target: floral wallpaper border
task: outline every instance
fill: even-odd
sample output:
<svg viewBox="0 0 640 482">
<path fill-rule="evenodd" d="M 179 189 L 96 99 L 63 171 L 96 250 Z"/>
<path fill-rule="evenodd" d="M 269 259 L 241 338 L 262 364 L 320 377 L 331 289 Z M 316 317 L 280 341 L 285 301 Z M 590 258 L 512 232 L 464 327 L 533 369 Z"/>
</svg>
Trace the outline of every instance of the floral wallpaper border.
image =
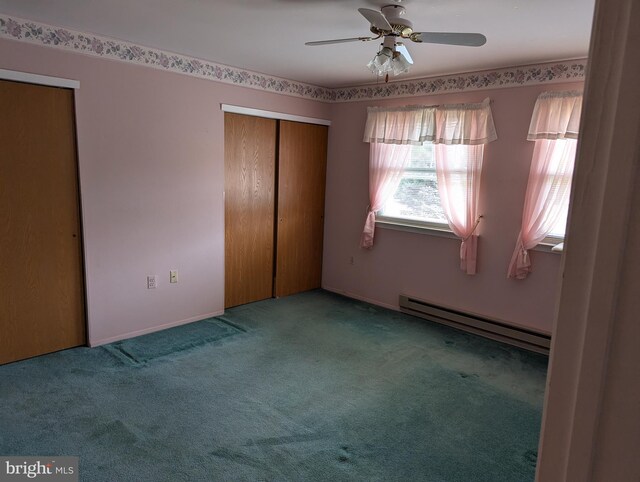
<svg viewBox="0 0 640 482">
<path fill-rule="evenodd" d="M 146 47 L 123 41 L 51 26 L 41 23 L 10 17 L 0 14 L 0 38 L 16 40 L 82 53 L 113 60 L 118 60 L 156 68 L 163 70 L 256 89 L 324 101 L 332 101 L 333 95 L 330 89 L 293 81 L 177 54 Z"/>
<path fill-rule="evenodd" d="M 586 60 L 574 60 L 453 75 L 342 88 L 326 88 L 254 72 L 134 44 L 105 37 L 78 32 L 0 14 L 0 38 L 22 41 L 77 52 L 108 59 L 129 62 L 159 69 L 260 90 L 326 102 L 341 102 L 426 95 L 447 92 L 456 92 L 584 80 Z"/>
<path fill-rule="evenodd" d="M 361 101 L 384 98 L 393 98 L 475 90 L 481 90 L 551 83 L 583 81 L 585 77 L 586 59 L 498 69 L 453 75 L 377 84 L 334 89 L 331 102 Z"/>
</svg>

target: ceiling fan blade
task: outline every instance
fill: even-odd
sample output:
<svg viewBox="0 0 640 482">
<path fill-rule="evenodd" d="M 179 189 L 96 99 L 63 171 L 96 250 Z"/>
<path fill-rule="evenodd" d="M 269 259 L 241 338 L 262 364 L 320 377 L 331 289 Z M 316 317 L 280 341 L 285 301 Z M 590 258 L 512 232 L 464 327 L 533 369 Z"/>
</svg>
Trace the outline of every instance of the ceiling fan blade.
<svg viewBox="0 0 640 482">
<path fill-rule="evenodd" d="M 415 32 L 411 35 L 411 39 L 415 42 L 420 42 L 440 44 L 465 46 L 478 47 L 484 45 L 487 39 L 484 35 L 477 33 L 458 33 L 436 32 Z"/>
<path fill-rule="evenodd" d="M 359 8 L 358 11 L 369 21 L 371 25 L 381 30 L 387 31 L 391 31 L 392 28 L 388 21 L 380 11 L 364 8 Z"/>
<path fill-rule="evenodd" d="M 371 37 L 358 37 L 356 38 L 352 38 L 338 39 L 318 41 L 306 42 L 305 45 L 310 46 L 317 46 L 333 44 L 352 42 L 359 41 L 367 41 L 375 39 Z"/>
<path fill-rule="evenodd" d="M 414 63 L 412 58 L 408 51 L 408 50 L 405 45 L 401 43 L 397 43 L 396 46 L 396 50 L 402 54 L 409 63 L 409 64 L 413 64 Z"/>
</svg>

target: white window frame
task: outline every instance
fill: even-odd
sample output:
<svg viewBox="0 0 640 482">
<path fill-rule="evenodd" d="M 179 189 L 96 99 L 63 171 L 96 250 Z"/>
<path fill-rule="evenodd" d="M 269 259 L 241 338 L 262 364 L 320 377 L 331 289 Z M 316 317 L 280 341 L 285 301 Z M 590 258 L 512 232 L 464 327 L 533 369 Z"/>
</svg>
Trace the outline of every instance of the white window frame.
<svg viewBox="0 0 640 482">
<path fill-rule="evenodd" d="M 548 235 L 539 243 L 542 244 L 554 246 L 564 242 L 565 238 L 565 236 L 558 236 Z"/>
<path fill-rule="evenodd" d="M 432 235 L 450 238 L 458 238 L 450 229 L 448 224 L 430 223 L 407 219 L 379 216 L 381 217 L 376 217 L 376 228 L 388 229 L 415 233 Z"/>
</svg>

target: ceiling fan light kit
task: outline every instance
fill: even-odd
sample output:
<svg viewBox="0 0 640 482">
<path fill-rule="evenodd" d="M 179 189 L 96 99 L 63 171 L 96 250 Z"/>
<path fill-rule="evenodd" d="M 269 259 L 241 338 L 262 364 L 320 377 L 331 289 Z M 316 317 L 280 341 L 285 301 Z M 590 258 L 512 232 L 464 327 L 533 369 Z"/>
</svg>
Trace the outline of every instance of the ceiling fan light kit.
<svg viewBox="0 0 640 482">
<path fill-rule="evenodd" d="M 398 39 L 406 39 L 416 43 L 427 43 L 462 46 L 478 47 L 486 44 L 486 37 L 478 33 L 424 32 L 415 32 L 411 21 L 405 18 L 406 10 L 403 6 L 395 4 L 382 7 L 380 11 L 364 8 L 358 9 L 359 13 L 369 21 L 371 31 L 376 37 L 359 37 L 310 42 L 305 45 L 314 46 L 359 41 L 370 41 L 384 37 L 382 47 L 367 65 L 370 70 L 378 76 L 385 75 L 387 82 L 389 72 L 398 75 L 408 71 L 413 62 L 408 51 L 402 42 L 398 42 Z"/>
<path fill-rule="evenodd" d="M 393 72 L 396 76 L 409 71 L 411 64 L 401 53 L 397 52 L 392 62 Z"/>
<path fill-rule="evenodd" d="M 395 76 L 408 71 L 411 64 L 411 62 L 403 53 L 399 51 L 397 43 L 393 37 L 386 36 L 381 49 L 366 66 L 378 76 L 386 75 L 390 72 Z"/>
</svg>

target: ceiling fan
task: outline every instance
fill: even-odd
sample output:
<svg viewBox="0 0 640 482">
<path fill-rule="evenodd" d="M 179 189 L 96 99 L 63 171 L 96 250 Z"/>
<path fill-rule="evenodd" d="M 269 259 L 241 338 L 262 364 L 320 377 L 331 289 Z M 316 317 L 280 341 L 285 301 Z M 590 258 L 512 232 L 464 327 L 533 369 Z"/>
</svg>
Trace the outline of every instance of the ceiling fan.
<svg viewBox="0 0 640 482">
<path fill-rule="evenodd" d="M 378 76 L 385 75 L 387 82 L 389 71 L 396 75 L 408 71 L 413 61 L 406 47 L 401 40 L 407 39 L 417 43 L 428 43 L 463 46 L 478 47 L 486 44 L 486 37 L 478 33 L 424 32 L 414 32 L 412 22 L 405 18 L 406 10 L 402 5 L 386 5 L 380 11 L 364 8 L 357 9 L 370 22 L 370 31 L 376 36 L 370 37 L 359 37 L 308 42 L 304 45 L 315 46 L 360 41 L 366 42 L 383 38 L 382 47 L 374 57 L 367 65 Z"/>
</svg>

